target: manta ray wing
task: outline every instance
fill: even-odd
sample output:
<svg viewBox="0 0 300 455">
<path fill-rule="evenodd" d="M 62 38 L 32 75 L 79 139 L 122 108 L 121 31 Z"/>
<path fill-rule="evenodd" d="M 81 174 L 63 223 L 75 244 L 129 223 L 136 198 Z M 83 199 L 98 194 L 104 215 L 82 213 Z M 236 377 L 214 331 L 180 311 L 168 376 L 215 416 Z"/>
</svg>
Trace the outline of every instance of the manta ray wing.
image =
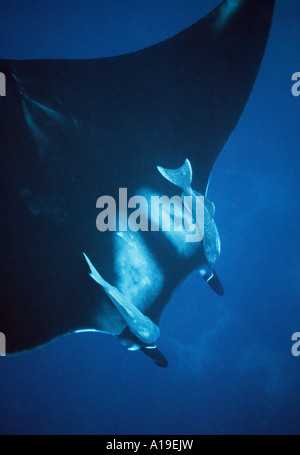
<svg viewBox="0 0 300 455">
<path fill-rule="evenodd" d="M 125 186 L 131 196 L 142 186 L 154 188 L 161 194 L 169 194 L 169 183 L 157 173 L 156 165 L 171 169 L 178 168 L 187 156 L 193 164 L 193 184 L 196 190 L 205 195 L 214 163 L 237 123 L 253 87 L 268 37 L 274 4 L 274 0 L 226 0 L 209 15 L 177 35 L 163 42 L 140 51 L 116 57 L 85 60 L 0 60 L 0 71 L 6 75 L 6 96 L 0 99 L 1 210 L 1 282 L 0 331 L 6 335 L 8 354 L 34 348 L 69 332 L 91 328 L 118 335 L 124 330 L 126 324 L 101 287 L 90 279 L 82 253 L 86 250 L 96 267 L 109 283 L 116 284 L 116 243 L 110 232 L 99 233 L 95 227 L 97 197 L 108 194 L 117 199 L 118 189 Z M 134 302 L 140 310 L 157 322 L 176 285 L 195 265 L 195 259 L 184 267 L 178 264 L 151 240 L 147 240 L 155 264 L 160 266 L 162 282 L 151 302 L 141 303 L 138 298 Z M 122 274 L 133 282 L 141 265 L 123 266 Z M 150 278 L 156 276 L 151 268 Z M 130 238 L 124 241 L 128 247 Z"/>
</svg>

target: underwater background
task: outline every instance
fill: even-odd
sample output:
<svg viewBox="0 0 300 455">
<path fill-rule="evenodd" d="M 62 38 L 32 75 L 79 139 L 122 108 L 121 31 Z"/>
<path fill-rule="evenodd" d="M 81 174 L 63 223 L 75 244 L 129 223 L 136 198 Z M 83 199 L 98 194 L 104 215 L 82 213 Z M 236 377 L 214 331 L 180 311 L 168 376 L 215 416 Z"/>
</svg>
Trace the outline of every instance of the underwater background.
<svg viewBox="0 0 300 455">
<path fill-rule="evenodd" d="M 300 331 L 300 143 L 299 135 L 300 98 L 291 94 L 291 75 L 300 69 L 300 0 L 277 0 L 269 39 L 260 71 L 244 113 L 217 162 L 211 178 L 208 196 L 216 205 L 216 222 L 221 236 L 222 254 L 216 269 L 225 289 L 225 297 L 218 297 L 195 272 L 182 286 L 165 310 L 160 324 L 161 332 L 159 346 L 170 362 L 167 369 L 160 369 L 139 352 L 128 352 L 111 336 L 99 333 L 84 333 L 65 336 L 43 347 L 18 356 L 0 357 L 0 434 L 170 434 L 300 434 L 300 358 L 292 355 L 292 334 Z M 172 36 L 195 22 L 219 4 L 218 0 L 117 0 L 57 2 L 12 0 L 1 7 L 0 24 L 0 58 L 18 59 L 39 58 L 91 58 L 117 55 L 146 47 Z"/>
</svg>

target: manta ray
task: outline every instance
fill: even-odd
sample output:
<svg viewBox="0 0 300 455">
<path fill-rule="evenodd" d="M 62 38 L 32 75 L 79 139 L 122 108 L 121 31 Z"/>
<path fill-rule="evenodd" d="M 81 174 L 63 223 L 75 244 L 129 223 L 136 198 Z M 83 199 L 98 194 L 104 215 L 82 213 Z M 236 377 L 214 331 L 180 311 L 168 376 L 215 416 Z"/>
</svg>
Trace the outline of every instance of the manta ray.
<svg viewBox="0 0 300 455">
<path fill-rule="evenodd" d="M 1 218 L 1 281 L 0 330 L 6 337 L 7 354 L 16 354 L 35 348 L 64 335 L 80 331 L 94 330 L 112 335 L 129 349 L 141 351 L 163 368 L 169 363 L 158 348 L 159 324 L 163 311 L 181 282 L 196 269 L 216 294 L 223 295 L 223 287 L 214 267 L 220 255 L 220 237 L 214 219 L 215 207 L 208 197 L 208 184 L 216 160 L 238 122 L 252 90 L 263 56 L 271 24 L 274 0 L 225 0 L 209 14 L 182 32 L 160 43 L 132 53 L 108 58 L 68 60 L 57 59 L 19 60 L 0 60 L 0 72 L 5 76 L 5 96 L 0 96 Z M 136 205 L 128 205 L 126 213 L 116 210 L 116 221 L 110 219 L 109 205 L 118 200 L 120 189 L 125 189 L 129 197 L 135 197 Z M 162 202 L 156 212 L 146 213 L 141 201 L 150 202 L 155 195 Z M 175 229 L 175 210 L 182 202 L 184 227 L 180 230 Z M 160 223 L 163 217 L 171 219 L 173 229 L 163 230 Z M 191 227 L 200 234 L 198 241 L 186 241 Z M 96 221 L 100 215 L 103 222 L 100 228 Z M 197 216 L 197 203 L 203 218 Z M 184 202 L 188 196 L 192 204 Z"/>
</svg>

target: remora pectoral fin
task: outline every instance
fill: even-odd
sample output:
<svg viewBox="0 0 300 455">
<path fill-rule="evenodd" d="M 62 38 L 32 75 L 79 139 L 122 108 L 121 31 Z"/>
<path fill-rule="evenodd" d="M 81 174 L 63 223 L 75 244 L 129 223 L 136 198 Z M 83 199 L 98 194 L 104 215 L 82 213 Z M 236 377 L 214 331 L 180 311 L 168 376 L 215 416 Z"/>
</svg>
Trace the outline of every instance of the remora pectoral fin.
<svg viewBox="0 0 300 455">
<path fill-rule="evenodd" d="M 83 253 L 86 260 L 90 268 L 90 275 L 104 290 L 129 327 L 132 333 L 144 344 L 154 344 L 160 335 L 160 331 L 157 325 L 146 316 L 136 307 L 115 287 L 111 285 L 102 278 L 85 253 Z"/>
<path fill-rule="evenodd" d="M 215 211 L 215 207 L 214 203 L 209 200 L 206 197 L 205 199 L 205 207 L 208 211 L 208 212 L 212 219 L 213 217 L 214 219 Z"/>
</svg>

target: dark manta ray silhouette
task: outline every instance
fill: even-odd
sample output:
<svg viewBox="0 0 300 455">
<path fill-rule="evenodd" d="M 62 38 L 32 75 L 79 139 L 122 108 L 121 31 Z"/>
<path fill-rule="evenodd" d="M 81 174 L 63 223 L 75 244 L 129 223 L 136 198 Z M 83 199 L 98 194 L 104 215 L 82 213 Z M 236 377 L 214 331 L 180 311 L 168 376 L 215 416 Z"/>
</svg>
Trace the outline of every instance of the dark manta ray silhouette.
<svg viewBox="0 0 300 455">
<path fill-rule="evenodd" d="M 0 60 L 0 70 L 6 77 L 6 96 L 0 97 L 1 171 L 1 286 L 0 331 L 6 335 L 7 353 L 16 353 L 36 347 L 64 334 L 89 329 L 112 334 L 130 349 L 140 349 L 160 366 L 166 366 L 167 362 L 156 346 L 159 331 L 158 324 L 162 313 L 177 285 L 195 268 L 218 294 L 223 294 L 223 288 L 214 270 L 220 251 L 219 235 L 214 222 L 214 206 L 206 197 L 208 183 L 215 161 L 238 121 L 252 89 L 261 61 L 269 32 L 274 0 L 226 0 L 210 14 L 189 28 L 164 42 L 134 53 L 110 58 L 79 60 Z M 99 202 L 104 194 L 119 202 L 120 188 L 127 189 L 128 198 L 139 195 L 147 201 L 154 195 L 190 195 L 193 202 L 198 194 L 203 194 L 204 232 L 203 241 L 186 242 L 187 230 L 165 232 L 155 224 L 148 230 L 121 229 L 120 226 L 101 232 L 95 220 L 110 206 Z M 196 220 L 193 207 L 183 218 L 191 223 Z M 167 204 L 161 204 L 162 216 L 167 213 Z M 128 208 L 128 221 L 133 212 Z M 147 220 L 153 222 L 152 213 Z"/>
</svg>

